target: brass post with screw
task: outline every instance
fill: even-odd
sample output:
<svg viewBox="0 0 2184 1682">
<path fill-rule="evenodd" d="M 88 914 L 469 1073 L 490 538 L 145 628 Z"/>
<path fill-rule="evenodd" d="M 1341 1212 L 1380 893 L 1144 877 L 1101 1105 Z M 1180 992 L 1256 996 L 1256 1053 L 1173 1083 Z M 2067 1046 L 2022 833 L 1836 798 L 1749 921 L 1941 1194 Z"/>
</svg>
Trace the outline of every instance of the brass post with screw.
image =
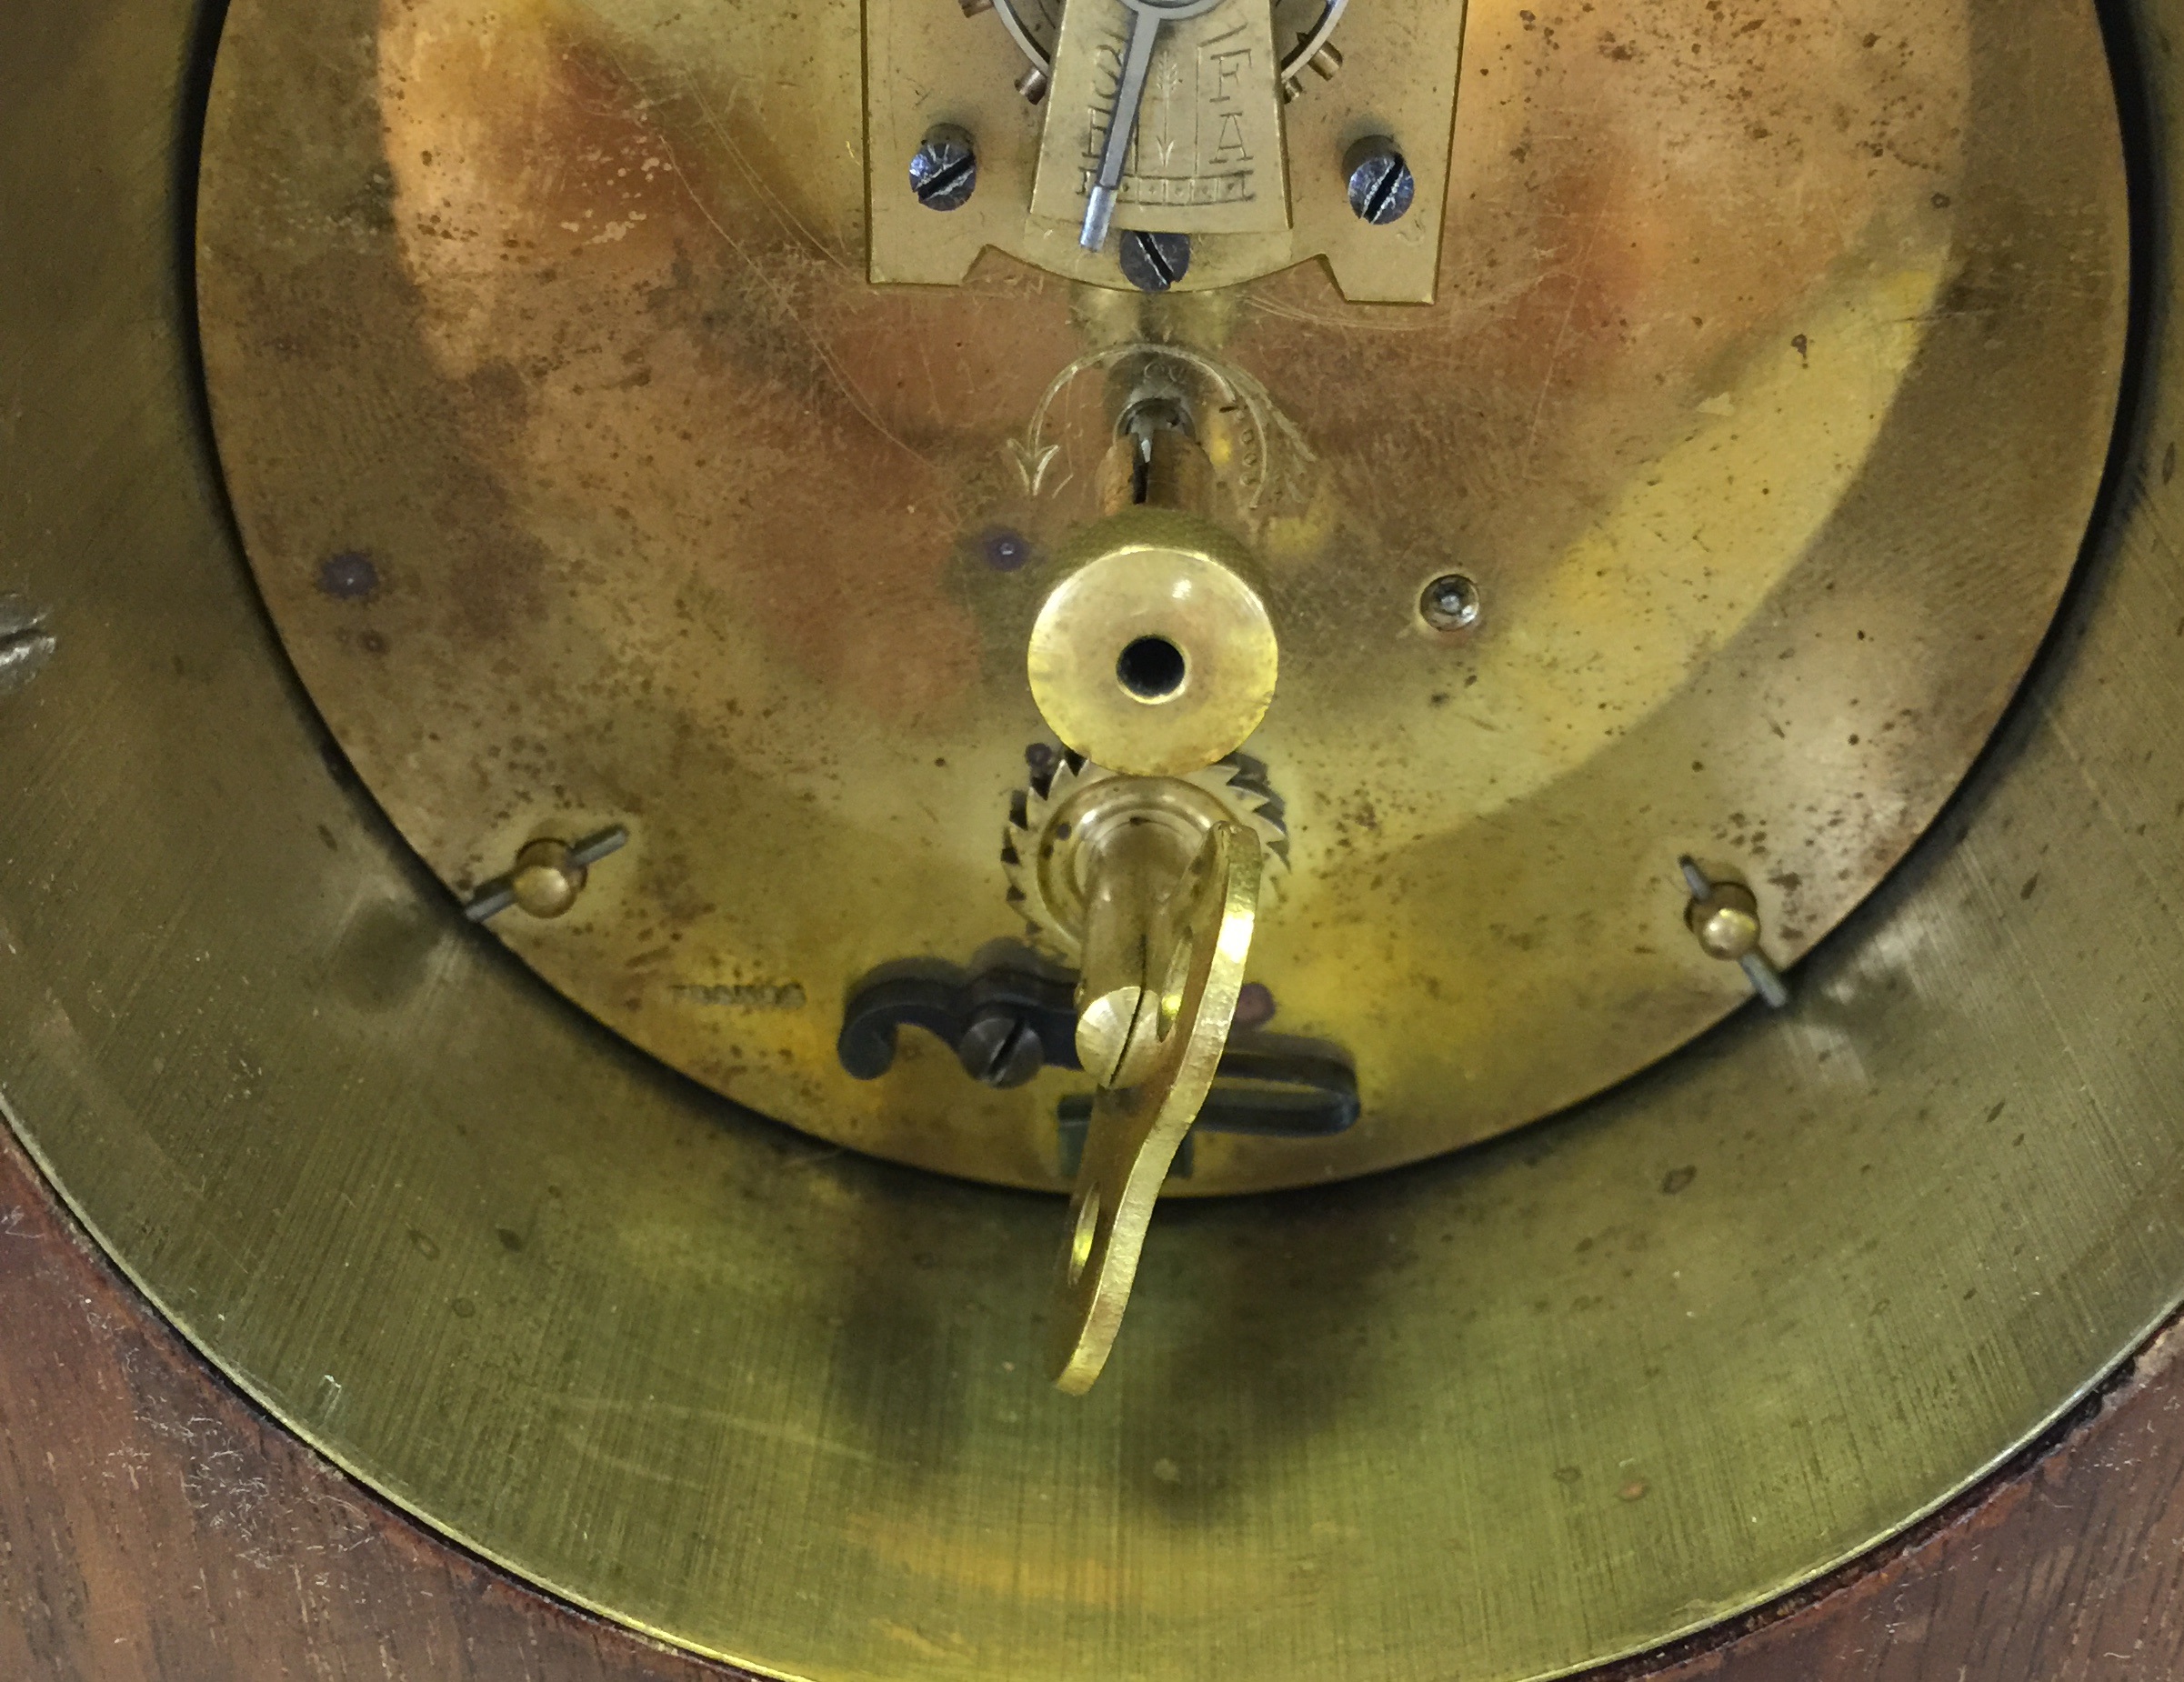
<svg viewBox="0 0 2184 1682">
<path fill-rule="evenodd" d="M 1785 980 L 1759 948 L 1762 928 L 1755 896 L 1742 883 L 1712 881 L 1692 857 L 1685 855 L 1678 862 L 1682 878 L 1691 896 L 1686 910 L 1686 923 L 1709 957 L 1738 963 L 1756 993 L 1770 1008 L 1782 1009 L 1791 1002 Z"/>
<path fill-rule="evenodd" d="M 513 906 L 541 921 L 559 918 L 574 907 L 586 883 L 590 867 L 624 847 L 629 839 L 627 828 L 618 826 L 573 844 L 548 836 L 532 841 L 520 851 L 511 871 L 483 885 L 466 904 L 466 916 L 472 921 L 484 924 Z"/>
</svg>

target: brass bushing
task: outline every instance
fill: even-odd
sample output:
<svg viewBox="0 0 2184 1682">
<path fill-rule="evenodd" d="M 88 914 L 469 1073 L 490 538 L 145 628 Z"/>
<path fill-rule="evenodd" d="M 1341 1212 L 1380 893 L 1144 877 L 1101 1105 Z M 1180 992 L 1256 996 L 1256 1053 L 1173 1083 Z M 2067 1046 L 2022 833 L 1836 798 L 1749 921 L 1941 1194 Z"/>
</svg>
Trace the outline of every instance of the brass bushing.
<svg viewBox="0 0 2184 1682">
<path fill-rule="evenodd" d="M 1247 579 L 1251 559 L 1243 545 L 1212 522 L 1170 509 L 1129 509 L 1087 528 L 1061 558 L 1067 572 L 1043 605 L 1030 638 L 1027 666 L 1033 696 L 1044 717 L 1067 746 L 1100 765 L 1132 776 L 1185 776 L 1235 752 L 1257 728 L 1274 696 L 1278 667 L 1277 640 L 1265 605 Z"/>
</svg>

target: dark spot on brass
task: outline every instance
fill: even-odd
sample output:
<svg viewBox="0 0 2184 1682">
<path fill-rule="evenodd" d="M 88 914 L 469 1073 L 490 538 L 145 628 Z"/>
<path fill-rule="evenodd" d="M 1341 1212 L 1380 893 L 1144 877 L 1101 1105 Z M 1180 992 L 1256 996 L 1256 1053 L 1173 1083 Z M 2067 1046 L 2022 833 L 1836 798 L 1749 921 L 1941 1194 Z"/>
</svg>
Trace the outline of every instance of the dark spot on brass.
<svg viewBox="0 0 2184 1682">
<path fill-rule="evenodd" d="M 376 564 L 369 555 L 361 551 L 346 551 L 327 557 L 319 567 L 317 586 L 321 593 L 334 599 L 350 602 L 366 602 L 377 596 L 381 582 Z"/>
<path fill-rule="evenodd" d="M 1264 1026 L 1274 1018 L 1277 1005 L 1270 990 L 1263 983 L 1246 983 L 1239 992 L 1234 1020 L 1238 1029 L 1254 1029 Z"/>
<path fill-rule="evenodd" d="M 431 955 L 446 935 L 437 917 L 422 903 L 398 899 L 367 906 L 355 915 L 336 943 L 327 981 L 337 997 L 356 1009 L 376 1013 L 393 1009 L 410 997 L 428 978 Z"/>
<path fill-rule="evenodd" d="M 1033 559 L 1034 550 L 1030 541 L 1020 533 L 1006 529 L 996 529 L 984 534 L 979 541 L 979 551 L 986 565 L 995 572 L 1012 573 L 1021 569 Z"/>
</svg>

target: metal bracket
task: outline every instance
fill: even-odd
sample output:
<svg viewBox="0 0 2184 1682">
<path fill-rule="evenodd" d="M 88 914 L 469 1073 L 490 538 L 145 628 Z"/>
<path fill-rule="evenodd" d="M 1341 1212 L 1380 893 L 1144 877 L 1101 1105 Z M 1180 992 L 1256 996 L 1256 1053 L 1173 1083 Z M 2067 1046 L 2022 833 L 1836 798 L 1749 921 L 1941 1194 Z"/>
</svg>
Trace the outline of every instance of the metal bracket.
<svg viewBox="0 0 2184 1682">
<path fill-rule="evenodd" d="M 837 1047 L 845 1070 L 861 1081 L 880 1078 L 895 1062 L 897 1032 L 906 1026 L 928 1031 L 955 1051 L 971 1076 L 1003 1087 L 1026 1084 L 1044 1067 L 1078 1070 L 1073 982 L 1003 966 L 969 976 L 931 969 L 876 978 L 853 995 Z M 1308 1039 L 1244 1030 L 1233 1034 L 1194 1130 L 1260 1137 L 1306 1140 L 1339 1135 L 1354 1126 L 1362 1112 L 1355 1072 L 1334 1047 Z M 1090 1122 L 1092 1094 L 1063 1096 L 1056 1115 L 1061 1174 L 1074 1176 Z M 1178 1155 L 1176 1175 L 1188 1177 L 1188 1157 Z"/>
<path fill-rule="evenodd" d="M 1282 113 L 1291 226 L 1281 232 L 1208 235 L 1195 242 L 1192 264 L 1177 291 L 1229 286 L 1324 256 L 1343 295 L 1352 302 L 1430 303 L 1435 295 L 1449 174 L 1465 12 L 1463 0 L 1421 8 L 1355 7 L 1319 14 L 1316 25 L 1341 18 L 1339 55 L 1317 26 L 1304 39 L 1318 76 L 1341 65 L 1340 79 L 1307 98 L 1292 98 Z M 866 101 L 869 196 L 869 277 L 877 284 L 961 285 L 988 246 L 1073 280 L 1121 288 L 1126 284 L 1113 252 L 1084 252 L 1076 223 L 1032 215 L 1035 178 L 1043 139 L 1057 101 L 1029 105 L 1016 81 L 1025 55 L 997 17 L 917 0 L 866 0 Z M 1360 138 L 1395 135 L 1415 175 L 1417 207 L 1399 223 L 1381 227 L 1359 219 L 1349 205 L 1342 162 Z M 976 196 L 947 215 L 926 209 L 909 185 L 909 162 L 936 124 L 952 125 L 975 137 L 979 181 Z M 1293 54 L 1278 68 L 1287 95 L 1302 87 Z M 1034 87 L 1045 86 L 1037 64 L 1027 75 Z"/>
</svg>

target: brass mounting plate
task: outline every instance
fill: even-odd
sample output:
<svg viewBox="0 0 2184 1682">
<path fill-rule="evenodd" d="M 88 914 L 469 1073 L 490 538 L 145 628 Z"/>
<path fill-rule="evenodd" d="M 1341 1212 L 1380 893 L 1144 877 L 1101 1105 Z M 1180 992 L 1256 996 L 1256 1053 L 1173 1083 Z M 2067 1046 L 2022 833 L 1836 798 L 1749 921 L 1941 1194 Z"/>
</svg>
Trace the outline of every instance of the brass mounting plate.
<svg viewBox="0 0 2184 1682">
<path fill-rule="evenodd" d="M 1429 303 L 1435 295 L 1466 14 L 1465 0 L 1359 4 L 1347 9 L 1337 33 L 1343 69 L 1331 82 L 1306 74 L 1303 93 L 1282 110 L 1292 223 L 1282 231 L 1201 239 L 1180 291 L 1223 288 L 1323 256 L 1342 295 L 1354 302 Z M 960 285 L 987 249 L 1088 285 L 1124 286 L 1112 240 L 1103 254 L 1081 251 L 1075 223 L 1029 215 L 1049 105 L 1029 105 L 1014 89 L 1024 59 L 996 15 L 969 17 L 922 0 L 865 0 L 870 72 L 864 80 L 870 176 L 869 275 L 877 284 Z M 1418 185 L 1410 215 L 1390 226 L 1366 225 L 1349 209 L 1340 164 L 1357 140 L 1381 133 L 1401 137 Z M 929 212 L 902 187 L 907 161 L 931 126 L 945 123 L 961 126 L 979 140 L 980 187 L 965 207 L 945 215 Z M 1324 6 L 1290 1 L 1276 11 L 1277 49 L 1317 20 Z"/>
<path fill-rule="evenodd" d="M 774 1675 L 847 1682 L 1178 1676 L 1198 1682 L 1503 1682 L 1562 1674 L 1740 1612 L 1871 1546 L 2029 1441 L 2184 1295 L 2184 568 L 2183 322 L 2154 310 L 2141 407 L 2063 632 L 1949 818 L 1800 974 L 1789 1016 L 1743 1019 L 1577 1115 L 1402 1175 L 1163 1211 L 1115 1374 L 1082 1404 L 1054 1397 L 1032 1358 L 1056 1204 L 886 1166 L 746 1116 L 596 1029 L 469 926 L 339 764 L 267 625 L 225 516 L 196 414 L 175 240 L 195 5 L 180 0 L 0 8 L 0 378 L 10 456 L 0 510 L 0 589 L 35 603 L 54 646 L 42 674 L 0 699 L 0 1109 L 118 1261 L 230 1376 L 339 1463 L 495 1560 L 639 1627 Z M 2089 7 L 1990 2 L 1964 10 L 1982 165 L 1963 193 L 2012 197 L 2069 148 L 2060 115 L 2107 101 Z M 260 61 L 324 78 L 288 136 L 307 152 L 346 135 L 378 49 L 361 26 L 316 55 Z M 2142 45 L 2149 132 L 2164 160 L 2184 157 L 2184 68 L 2155 44 L 2184 34 L 2184 5 L 2151 0 L 2117 11 Z M 345 228 L 385 220 L 371 154 L 359 151 Z M 239 64 L 264 19 L 313 12 L 244 0 L 234 8 Z M 297 385 L 353 323 L 292 344 Z M 1963 474 L 2044 472 L 2041 459 L 1969 456 Z M 360 432 L 437 423 L 358 407 Z M 2166 299 L 2178 254 L 2164 245 L 2149 273 Z"/>
<path fill-rule="evenodd" d="M 1365 1119 L 1334 1140 L 1206 1139 L 1190 1192 L 1292 1186 L 1418 1160 L 1545 1115 L 1628 1076 L 1738 1006 L 1748 985 L 1689 938 L 1678 856 L 1750 882 L 1778 963 L 1798 959 L 1864 896 L 1939 810 L 2012 694 L 2069 574 L 2103 463 L 2122 358 L 2128 245 L 2120 153 L 2092 21 L 2073 11 L 2034 83 L 1994 75 L 1972 50 L 1979 1 L 1743 20 L 1696 2 L 1564 20 L 1509 7 L 1475 9 L 1446 243 L 1461 258 L 1432 306 L 1358 306 L 1308 265 L 1224 295 L 1149 299 L 1068 284 L 997 255 L 954 290 L 874 289 L 866 279 L 858 8 L 837 0 L 799 10 L 626 4 L 237 0 L 207 134 L 200 218 L 203 341 L 222 456 L 256 576 L 297 668 L 358 772 L 435 870 L 459 891 L 500 875 L 535 836 L 631 832 L 566 918 L 493 926 L 549 982 L 643 1047 L 756 1111 L 857 1149 L 984 1179 L 1059 1190 L 1058 1074 L 993 1093 L 920 1034 L 881 1081 L 849 1079 L 833 1051 L 844 998 L 881 965 L 971 956 L 1025 932 L 1006 901 L 999 837 L 1028 746 L 1045 741 L 1023 656 L 1057 549 L 1095 513 L 1106 371 L 1149 343 L 1200 384 L 1282 647 L 1282 686 L 1249 747 L 1287 802 L 1292 869 L 1253 954 L 1284 1031 L 1335 1044 L 1356 1058 Z M 1478 581 L 1479 624 L 1435 634 L 1416 615 L 1421 586 L 1453 566 Z M 318 65 L 352 38 L 371 49 L 329 106 Z M 997 531 L 1029 565 L 991 566 Z"/>
</svg>

